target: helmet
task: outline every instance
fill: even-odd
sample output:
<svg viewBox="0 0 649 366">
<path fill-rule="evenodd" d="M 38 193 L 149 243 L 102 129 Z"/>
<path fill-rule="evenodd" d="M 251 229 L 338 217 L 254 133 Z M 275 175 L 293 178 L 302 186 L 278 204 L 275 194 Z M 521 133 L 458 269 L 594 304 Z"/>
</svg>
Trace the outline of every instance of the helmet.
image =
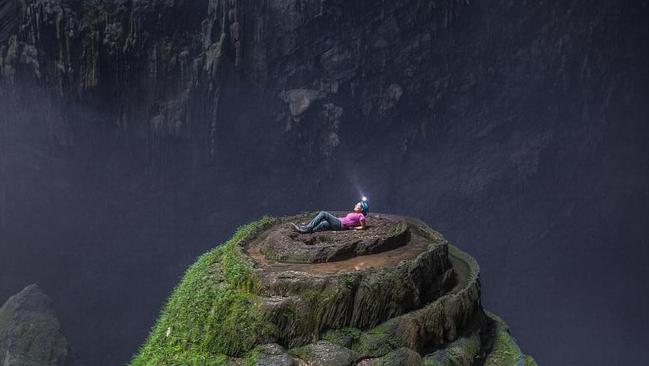
<svg viewBox="0 0 649 366">
<path fill-rule="evenodd" d="M 368 204 L 365 200 L 359 202 L 361 206 L 363 215 L 367 215 L 368 211 Z"/>
</svg>

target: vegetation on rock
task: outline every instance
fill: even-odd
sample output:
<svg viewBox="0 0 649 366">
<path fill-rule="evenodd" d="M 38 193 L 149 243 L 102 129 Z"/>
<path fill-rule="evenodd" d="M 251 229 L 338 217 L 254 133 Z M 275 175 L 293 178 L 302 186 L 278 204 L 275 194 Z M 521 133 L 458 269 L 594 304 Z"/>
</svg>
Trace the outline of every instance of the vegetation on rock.
<svg viewBox="0 0 649 366">
<path fill-rule="evenodd" d="M 286 232 L 287 222 L 295 218 L 264 216 L 259 220 L 240 227 L 228 241 L 200 256 L 188 270 L 169 298 L 148 338 L 129 366 L 200 365 L 312 365 L 317 366 L 386 365 L 519 365 L 535 365 L 533 360 L 521 352 L 502 321 L 485 313 L 480 302 L 479 266 L 472 257 L 451 245 L 441 236 L 416 219 L 399 217 L 408 232 L 408 241 L 391 250 L 357 256 L 374 264 L 359 270 L 357 258 L 335 259 L 333 267 L 326 267 L 329 263 L 291 263 L 267 258 L 258 251 L 271 238 L 281 245 L 279 233 Z M 342 245 L 333 233 L 312 247 Z M 306 234 L 289 238 L 309 242 L 313 238 Z"/>
<path fill-rule="evenodd" d="M 275 223 L 273 218 L 266 216 L 258 221 L 239 227 L 233 237 L 225 243 L 200 256 L 197 260 L 186 272 L 182 280 L 174 290 L 163 310 L 158 321 L 151 331 L 149 337 L 131 362 L 131 366 L 150 365 L 193 365 L 224 364 L 232 356 L 245 356 L 266 335 L 274 331 L 274 325 L 264 321 L 260 312 L 259 281 L 250 262 L 241 255 L 241 243 Z"/>
</svg>

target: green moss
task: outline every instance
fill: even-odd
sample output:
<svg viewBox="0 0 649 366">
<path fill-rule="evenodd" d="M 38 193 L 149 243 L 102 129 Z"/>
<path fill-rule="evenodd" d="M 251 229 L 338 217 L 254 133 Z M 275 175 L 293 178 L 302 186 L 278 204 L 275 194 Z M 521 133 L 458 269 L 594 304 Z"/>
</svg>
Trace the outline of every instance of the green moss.
<svg viewBox="0 0 649 366">
<path fill-rule="evenodd" d="M 317 305 L 319 298 L 320 292 L 316 290 L 312 289 L 308 289 L 304 291 L 302 295 L 304 299 L 308 302 L 310 306 L 314 306 Z"/>
<path fill-rule="evenodd" d="M 495 338 L 493 346 L 484 363 L 485 366 L 519 365 L 523 364 L 527 366 L 536 366 L 536 364 L 532 357 L 524 355 L 514 339 L 509 332 L 506 324 L 498 317 L 491 313 L 487 313 L 494 323 L 495 329 Z"/>
<path fill-rule="evenodd" d="M 348 274 L 343 274 L 340 279 L 340 282 L 348 289 L 353 289 L 357 287 L 358 285 L 358 276 L 354 276 L 353 274 L 347 273 Z"/>
<path fill-rule="evenodd" d="M 480 350 L 480 338 L 477 332 L 468 337 L 461 337 L 452 342 L 445 347 L 425 356 L 423 359 L 423 366 L 429 366 L 454 365 L 469 365 L 473 364 Z"/>
<path fill-rule="evenodd" d="M 330 310 L 338 308 L 343 299 L 349 298 L 351 292 L 351 288 L 355 286 L 355 281 L 354 277 L 345 275 L 346 280 L 339 280 L 335 285 L 327 287 L 321 290 L 311 289 L 304 290 L 301 296 L 307 303 L 309 308 L 308 312 L 299 315 L 299 321 L 303 334 L 312 334 L 317 335 L 326 327 L 333 326 L 324 319 L 331 317 Z"/>
<path fill-rule="evenodd" d="M 303 347 L 299 347 L 293 348 L 288 350 L 288 354 L 294 357 L 296 357 L 305 360 L 305 359 L 309 359 L 310 353 L 309 348 L 305 346 L 301 346 Z"/>
<path fill-rule="evenodd" d="M 349 327 L 344 327 L 339 329 L 331 329 L 322 334 L 321 339 L 329 341 L 332 343 L 348 348 L 349 348 L 357 341 L 361 334 L 361 330 L 357 328 Z"/>
<path fill-rule="evenodd" d="M 244 358 L 244 366 L 252 366 L 256 365 L 257 359 L 260 353 L 260 351 L 258 348 L 254 348 L 254 349 L 247 353 L 245 357 Z"/>
<path fill-rule="evenodd" d="M 260 310 L 261 300 L 257 294 L 260 284 L 252 265 L 241 253 L 241 245 L 272 225 L 276 220 L 269 216 L 264 216 L 258 221 L 239 227 L 231 238 L 225 243 L 200 256 L 194 264 L 188 268 L 184 276 L 169 298 L 147 339 L 131 362 L 131 366 L 152 365 L 224 365 L 229 363 L 229 356 L 242 356 L 249 355 L 257 340 L 274 332 L 273 325 L 265 321 Z"/>
<path fill-rule="evenodd" d="M 526 354 L 524 361 L 525 366 L 538 366 L 538 365 L 534 359 L 531 356 L 527 355 Z"/>
<path fill-rule="evenodd" d="M 331 308 L 336 303 L 338 292 L 336 288 L 332 287 L 329 287 L 316 294 L 310 294 L 310 299 L 309 301 L 311 308 L 308 314 L 307 328 L 311 333 L 318 334 L 320 331 L 322 324 L 321 324 L 324 312 Z"/>
<path fill-rule="evenodd" d="M 498 332 L 494 345 L 484 365 L 515 365 L 521 356 L 520 350 L 516 344 L 512 341 L 510 336 L 504 332 Z"/>
<path fill-rule="evenodd" d="M 407 223 L 403 222 L 399 222 L 393 229 L 391 233 L 390 232 L 391 236 L 394 236 L 399 234 L 406 230 L 408 226 Z"/>
<path fill-rule="evenodd" d="M 278 318 L 276 318 L 280 324 L 293 324 L 300 313 L 295 309 L 295 304 L 289 303 L 283 307 L 277 310 L 275 316 Z"/>
<path fill-rule="evenodd" d="M 352 347 L 353 350 L 359 352 L 362 356 L 380 357 L 398 348 L 402 347 L 405 343 L 401 335 L 396 332 L 393 328 L 394 324 L 390 321 L 387 321 L 367 331 L 360 334 L 357 341 Z"/>
<path fill-rule="evenodd" d="M 357 339 L 359 338 L 361 334 L 361 330 L 357 328 L 351 327 L 345 327 L 340 330 L 345 334 L 351 337 L 353 338 L 351 339 Z"/>
</svg>

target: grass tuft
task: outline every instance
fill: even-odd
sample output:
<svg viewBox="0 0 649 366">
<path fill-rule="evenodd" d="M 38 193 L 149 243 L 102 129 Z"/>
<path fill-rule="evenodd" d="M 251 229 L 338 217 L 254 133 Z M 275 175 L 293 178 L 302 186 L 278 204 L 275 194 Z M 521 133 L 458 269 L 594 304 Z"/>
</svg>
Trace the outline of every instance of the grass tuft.
<svg viewBox="0 0 649 366">
<path fill-rule="evenodd" d="M 167 365 L 225 365 L 230 363 L 231 357 L 242 357 L 249 362 L 255 357 L 253 348 L 258 340 L 274 332 L 273 325 L 265 321 L 260 310 L 261 301 L 257 294 L 260 284 L 252 264 L 242 253 L 242 245 L 275 223 L 275 218 L 267 215 L 259 220 L 239 227 L 228 241 L 198 257 L 195 263 L 188 268 L 180 282 L 172 292 L 145 342 L 131 361 L 130 366 Z"/>
</svg>

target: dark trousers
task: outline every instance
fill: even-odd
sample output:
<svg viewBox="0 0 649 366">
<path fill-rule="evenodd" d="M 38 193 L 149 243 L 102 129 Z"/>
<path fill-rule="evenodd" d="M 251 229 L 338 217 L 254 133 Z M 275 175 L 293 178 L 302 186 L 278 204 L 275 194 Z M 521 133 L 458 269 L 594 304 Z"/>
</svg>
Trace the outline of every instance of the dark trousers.
<svg viewBox="0 0 649 366">
<path fill-rule="evenodd" d="M 325 211 L 321 211 L 305 226 L 311 231 L 336 230 L 342 230 L 342 225 L 339 218 L 332 214 Z"/>
</svg>

